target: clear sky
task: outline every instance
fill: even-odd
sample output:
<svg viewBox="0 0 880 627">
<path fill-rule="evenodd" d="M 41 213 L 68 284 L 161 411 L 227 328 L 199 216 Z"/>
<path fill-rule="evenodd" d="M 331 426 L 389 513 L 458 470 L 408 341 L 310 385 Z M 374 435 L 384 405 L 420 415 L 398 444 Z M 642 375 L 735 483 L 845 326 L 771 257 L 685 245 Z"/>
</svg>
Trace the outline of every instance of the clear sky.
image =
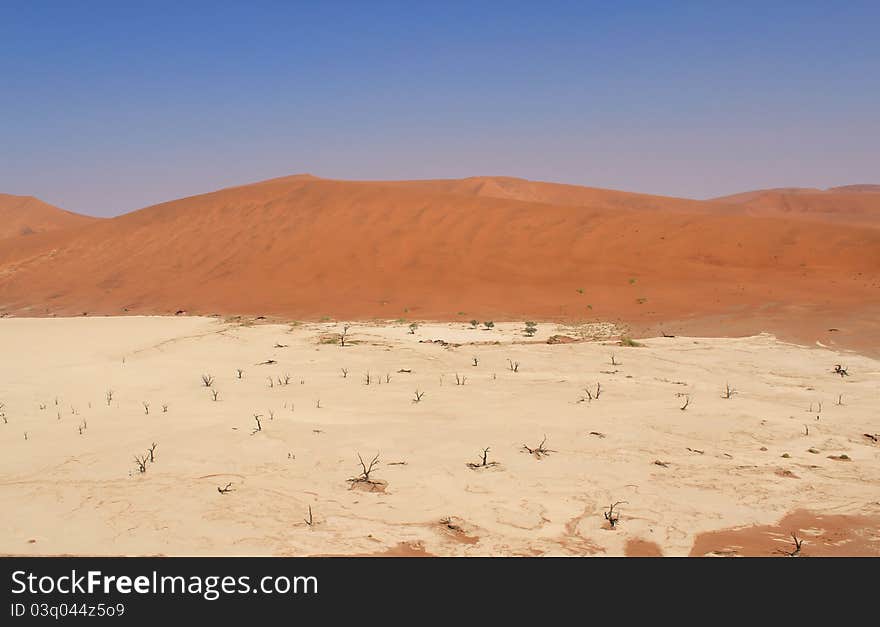
<svg viewBox="0 0 880 627">
<path fill-rule="evenodd" d="M 305 172 L 332 178 L 389 179 L 502 175 L 699 198 L 773 186 L 827 186 L 880 181 L 880 1 L 835 2 L 586 2 L 453 2 L 259 2 L 137 2 L 0 0 L 0 192 L 32 195 L 76 212 L 110 216 L 170 199 L 277 176 Z"/>
</svg>

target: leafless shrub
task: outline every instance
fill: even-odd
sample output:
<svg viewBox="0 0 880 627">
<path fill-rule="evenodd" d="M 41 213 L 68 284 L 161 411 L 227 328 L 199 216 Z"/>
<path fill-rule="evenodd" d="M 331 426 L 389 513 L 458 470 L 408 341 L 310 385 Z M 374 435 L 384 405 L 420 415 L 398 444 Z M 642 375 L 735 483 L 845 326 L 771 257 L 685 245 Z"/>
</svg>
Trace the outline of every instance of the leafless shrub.
<svg viewBox="0 0 880 627">
<path fill-rule="evenodd" d="M 508 359 L 509 366 L 509 370 L 513 372 L 518 372 L 519 364 L 520 366 L 519 362 L 513 362 L 512 360 Z"/>
<path fill-rule="evenodd" d="M 343 378 L 347 378 L 348 374 L 348 369 L 344 368 L 341 368 Z"/>
<path fill-rule="evenodd" d="M 415 397 L 413 401 L 415 403 L 417 403 L 421 401 L 425 393 L 420 391 L 417 389 L 415 393 Z"/>
<path fill-rule="evenodd" d="M 308 509 L 308 518 L 304 519 L 304 522 L 310 527 L 312 527 L 314 523 L 313 519 L 312 510 L 311 506 L 309 504 Z"/>
<path fill-rule="evenodd" d="M 148 457 L 146 455 L 142 456 L 134 456 L 134 460 L 138 469 L 138 472 L 142 474 L 146 472 L 146 465 L 148 461 Z"/>
<path fill-rule="evenodd" d="M 142 402 L 143 408 L 144 406 L 145 415 L 149 415 L 150 402 Z"/>
<path fill-rule="evenodd" d="M 251 435 L 255 434 L 258 432 L 262 431 L 261 421 L 262 415 L 258 414 L 254 414 L 254 419 L 256 423 L 256 428 L 252 431 Z"/>
<path fill-rule="evenodd" d="M 82 435 L 83 433 L 87 428 L 87 423 L 84 419 L 81 424 L 78 427 L 78 431 L 79 435 Z"/>
<path fill-rule="evenodd" d="M 608 511 L 604 512 L 604 516 L 609 525 L 611 529 L 615 529 L 618 522 L 620 518 L 619 509 L 616 513 L 615 509 L 617 506 L 628 503 L 625 501 L 619 501 L 610 505 Z"/>
<path fill-rule="evenodd" d="M 478 366 L 479 362 L 478 358 L 477 357 L 473 357 L 472 360 L 472 364 L 474 367 Z"/>
<path fill-rule="evenodd" d="M 804 427 L 804 434 L 805 436 L 809 436 L 809 428 L 807 425 L 803 425 Z"/>
<path fill-rule="evenodd" d="M 28 433 L 26 430 L 24 433 L 24 440 L 27 441 L 28 439 Z"/>
<path fill-rule="evenodd" d="M 601 392 L 601 384 L 597 382 L 595 392 L 592 391 L 587 387 L 584 388 L 584 394 L 578 401 L 579 403 L 586 402 L 599 399 Z"/>
<path fill-rule="evenodd" d="M 611 365 L 614 366 L 621 365 L 619 364 L 621 363 L 616 361 L 616 357 L 614 353 L 612 353 L 611 356 Z"/>
<path fill-rule="evenodd" d="M 491 467 L 498 465 L 498 462 L 493 461 L 488 463 L 487 457 L 491 447 L 487 447 L 482 450 L 481 456 L 481 461 L 478 463 L 473 463 L 471 462 L 467 463 L 467 466 L 472 469 L 477 469 Z"/>
<path fill-rule="evenodd" d="M 840 375 L 841 377 L 848 376 L 848 368 L 843 366 L 840 364 L 836 364 L 834 367 L 834 371 L 835 373 Z"/>
<path fill-rule="evenodd" d="M 841 406 L 843 405 L 842 398 L 842 394 L 839 394 L 836 404 L 836 405 Z"/>
<path fill-rule="evenodd" d="M 789 551 L 782 549 L 776 551 L 789 557 L 797 557 L 800 555 L 803 542 L 803 540 L 798 539 L 795 533 L 791 534 L 794 544 L 794 549 Z"/>
<path fill-rule="evenodd" d="M 729 383 L 726 383 L 724 391 L 722 393 L 722 398 L 729 399 L 733 397 L 737 392 L 734 388 L 731 387 Z"/>
<path fill-rule="evenodd" d="M 350 327 L 351 326 L 347 324 L 343 326 L 343 331 L 340 335 L 340 346 L 344 347 Z"/>
<path fill-rule="evenodd" d="M 237 378 L 240 379 L 242 379 L 244 370 L 240 368 L 239 368 L 237 369 L 236 370 Z"/>
<path fill-rule="evenodd" d="M 320 409 L 321 407 L 321 400 L 319 399 L 317 399 L 316 404 L 316 408 Z"/>
<path fill-rule="evenodd" d="M 460 376 L 457 372 L 455 375 L 456 381 L 456 385 L 458 386 L 462 386 L 466 384 L 467 378 L 466 376 Z"/>
<path fill-rule="evenodd" d="M 358 483 L 365 483 L 374 485 L 378 483 L 370 478 L 371 473 L 375 470 L 375 468 L 379 463 L 380 455 L 378 451 L 368 466 L 364 461 L 359 452 L 357 454 L 362 470 L 361 474 L 359 476 L 348 479 L 349 482 L 353 484 Z"/>
<path fill-rule="evenodd" d="M 108 390 L 106 393 L 106 403 L 108 407 L 110 406 L 113 399 L 114 392 L 112 390 Z"/>
<path fill-rule="evenodd" d="M 365 374 L 364 379 L 365 386 L 366 385 L 370 385 L 371 381 L 371 374 L 369 371 Z"/>
<path fill-rule="evenodd" d="M 153 442 L 148 450 L 149 457 L 149 461 L 152 463 L 156 462 L 155 461 L 155 452 L 157 445 L 157 443 Z"/>
<path fill-rule="evenodd" d="M 212 386 L 214 381 L 214 377 L 212 375 L 208 374 L 203 374 L 201 377 L 202 382 L 205 387 L 210 387 Z"/>
<path fill-rule="evenodd" d="M 532 448 L 524 444 L 522 448 L 530 454 L 536 457 L 536 459 L 540 459 L 544 456 L 548 456 L 551 452 L 555 452 L 554 450 L 546 448 L 545 444 L 548 438 L 545 434 L 543 439 L 540 444 L 536 447 Z"/>
<path fill-rule="evenodd" d="M 388 383 L 390 383 L 391 378 L 390 373 L 386 373 L 385 378 L 386 385 Z"/>
<path fill-rule="evenodd" d="M 220 494 L 225 494 L 233 490 L 231 489 L 232 484 L 233 483 L 229 482 L 224 486 L 226 487 L 220 488 L 218 485 L 217 489 Z"/>
<path fill-rule="evenodd" d="M 168 409 L 168 404 L 162 404 L 162 411 L 163 413 L 167 413 Z"/>
<path fill-rule="evenodd" d="M 219 391 L 212 389 L 211 392 L 213 401 L 218 401 L 219 395 Z"/>
<path fill-rule="evenodd" d="M 271 378 L 273 377 L 268 377 L 268 383 L 269 388 L 274 388 L 274 380 Z"/>
<path fill-rule="evenodd" d="M 409 333 L 411 334 L 415 334 L 416 329 L 418 328 L 418 324 L 415 322 L 413 322 L 409 324 Z"/>
<path fill-rule="evenodd" d="M 690 400 L 689 395 L 686 395 L 685 398 L 685 402 L 681 408 L 679 409 L 683 411 L 687 409 Z"/>
</svg>

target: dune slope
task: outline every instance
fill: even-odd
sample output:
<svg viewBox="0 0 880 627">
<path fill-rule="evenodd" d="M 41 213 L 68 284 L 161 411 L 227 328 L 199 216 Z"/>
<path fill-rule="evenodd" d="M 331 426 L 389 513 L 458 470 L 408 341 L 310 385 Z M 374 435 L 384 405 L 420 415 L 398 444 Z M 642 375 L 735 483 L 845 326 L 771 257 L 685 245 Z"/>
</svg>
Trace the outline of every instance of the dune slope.
<svg viewBox="0 0 880 627">
<path fill-rule="evenodd" d="M 783 306 L 801 308 L 791 324 L 800 324 L 806 310 L 864 311 L 880 304 L 880 229 L 706 210 L 698 201 L 659 200 L 646 203 L 639 195 L 611 192 L 614 202 L 548 201 L 553 184 L 538 202 L 444 189 L 457 184 L 446 181 L 395 183 L 331 181 L 303 176 L 272 180 L 165 203 L 67 232 L 46 233 L 0 245 L 0 312 L 33 315 L 97 313 L 233 313 L 311 319 L 329 316 L 337 318 L 506 319 L 603 319 L 653 323 Z M 474 182 L 457 182 L 465 190 Z"/>
<path fill-rule="evenodd" d="M 27 235 L 79 226 L 93 222 L 98 219 L 69 212 L 29 196 L 19 196 L 0 193 L 0 239 L 17 236 Z"/>
</svg>

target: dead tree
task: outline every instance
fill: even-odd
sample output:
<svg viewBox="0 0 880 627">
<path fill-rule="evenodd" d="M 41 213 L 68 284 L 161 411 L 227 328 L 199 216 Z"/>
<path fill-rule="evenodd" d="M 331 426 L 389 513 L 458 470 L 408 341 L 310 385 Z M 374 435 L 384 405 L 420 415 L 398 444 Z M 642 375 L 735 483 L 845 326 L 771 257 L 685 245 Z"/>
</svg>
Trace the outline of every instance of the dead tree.
<svg viewBox="0 0 880 627">
<path fill-rule="evenodd" d="M 372 379 L 371 378 L 371 374 L 368 370 L 364 377 L 364 381 L 365 385 L 370 385 Z"/>
<path fill-rule="evenodd" d="M 416 403 L 420 402 L 423 397 L 425 393 L 420 391 L 417 389 L 415 393 L 415 397 L 413 401 L 415 403 Z"/>
<path fill-rule="evenodd" d="M 113 399 L 113 394 L 115 393 L 111 390 L 106 391 L 106 402 L 108 407 L 110 406 Z"/>
<path fill-rule="evenodd" d="M 390 383 L 391 378 L 390 373 L 386 373 L 385 378 L 386 385 L 388 383 Z"/>
<path fill-rule="evenodd" d="M 347 378 L 348 372 L 349 371 L 345 368 L 341 368 L 343 378 Z"/>
<path fill-rule="evenodd" d="M 151 446 L 148 450 L 149 456 L 149 460 L 152 464 L 156 461 L 154 456 L 157 445 L 157 443 L 153 442 Z"/>
<path fill-rule="evenodd" d="M 310 527 L 314 524 L 311 506 L 309 504 L 308 511 L 308 518 L 303 521 Z"/>
<path fill-rule="evenodd" d="M 455 375 L 456 381 L 456 385 L 458 386 L 462 386 L 466 384 L 467 377 L 465 376 L 460 376 L 457 372 Z"/>
<path fill-rule="evenodd" d="M 809 427 L 806 425 L 804 425 L 804 434 L 805 436 L 809 436 Z"/>
<path fill-rule="evenodd" d="M 545 444 L 548 438 L 545 434 L 543 439 L 539 445 L 535 448 L 531 448 L 524 444 L 523 449 L 527 451 L 529 454 L 534 455 L 537 459 L 541 459 L 542 456 L 546 456 L 555 451 L 552 450 L 545 447 Z"/>
<path fill-rule="evenodd" d="M 243 369 L 239 368 L 237 369 L 236 370 L 237 378 L 240 379 L 242 379 L 243 375 Z"/>
<path fill-rule="evenodd" d="M 491 467 L 498 465 L 498 462 L 488 462 L 487 457 L 491 447 L 487 447 L 482 450 L 481 456 L 481 461 L 478 463 L 474 463 L 470 462 L 466 464 L 470 469 L 475 469 Z"/>
<path fill-rule="evenodd" d="M 134 456 L 134 460 L 136 463 L 139 473 L 144 474 L 146 471 L 146 466 L 148 459 L 146 455 L 142 456 Z"/>
<path fill-rule="evenodd" d="M 609 525 L 611 529 L 615 529 L 620 517 L 619 511 L 615 513 L 615 507 L 616 507 L 622 504 L 627 504 L 627 501 L 619 501 L 610 505 L 608 511 L 604 512 L 604 516 Z"/>
<path fill-rule="evenodd" d="M 841 377 L 848 376 L 848 368 L 844 367 L 840 364 L 836 364 L 834 367 L 834 371 L 835 373 L 840 375 Z"/>
<path fill-rule="evenodd" d="M 690 400 L 688 395 L 686 395 L 685 398 L 686 399 L 684 405 L 679 409 L 683 411 L 686 410 L 689 404 L 689 400 Z"/>
<path fill-rule="evenodd" d="M 80 425 L 79 425 L 78 429 L 80 436 L 87 428 L 87 423 L 84 419 Z"/>
<path fill-rule="evenodd" d="M 271 378 L 273 377 L 267 377 L 269 386 L 269 388 L 274 388 L 274 380 Z"/>
<path fill-rule="evenodd" d="M 343 330 L 343 331 L 340 335 L 340 346 L 344 347 L 349 329 L 350 329 L 350 325 L 344 325 Z"/>
<path fill-rule="evenodd" d="M 418 324 L 414 322 L 409 324 L 409 334 L 415 334 L 416 329 L 418 328 Z"/>
<path fill-rule="evenodd" d="M 738 392 L 728 384 L 730 383 L 726 383 L 725 388 L 722 394 L 722 398 L 729 399 L 733 397 L 733 395 Z"/>
<path fill-rule="evenodd" d="M 208 374 L 203 374 L 201 377 L 204 386 L 206 387 L 210 387 L 212 386 L 214 381 L 214 377 L 212 375 Z"/>
<path fill-rule="evenodd" d="M 620 365 L 619 362 L 616 361 L 616 357 L 614 353 L 612 353 L 611 356 L 611 365 L 615 366 Z"/>
<path fill-rule="evenodd" d="M 508 358 L 509 368 L 512 372 L 518 372 L 519 362 L 514 362 Z"/>
<path fill-rule="evenodd" d="M 167 413 L 168 409 L 168 405 L 166 404 L 162 404 L 162 411 L 163 413 Z"/>
<path fill-rule="evenodd" d="M 142 402 L 143 408 L 144 406 L 145 415 L 149 415 L 149 410 L 150 406 L 149 402 Z"/>
<path fill-rule="evenodd" d="M 289 385 L 291 377 L 289 374 L 285 373 L 283 376 L 282 381 L 283 385 Z"/>
<path fill-rule="evenodd" d="M 260 418 L 262 417 L 262 415 L 256 414 L 254 414 L 254 419 L 256 423 L 256 428 L 252 431 L 252 435 L 257 433 L 261 431 L 262 429 Z"/>
<path fill-rule="evenodd" d="M 348 482 L 353 484 L 360 483 L 365 483 L 375 485 L 378 483 L 369 477 L 379 463 L 380 452 L 377 453 L 367 466 L 359 452 L 357 454 L 362 470 L 361 474 L 359 476 L 348 479 Z"/>
<path fill-rule="evenodd" d="M 211 391 L 212 397 L 214 402 L 218 401 L 219 393 L 219 391 L 212 389 Z"/>
<path fill-rule="evenodd" d="M 228 483 L 227 483 L 225 487 L 221 488 L 218 485 L 217 489 L 220 494 L 225 494 L 233 490 L 231 489 L 232 483 L 230 482 Z"/>
<path fill-rule="evenodd" d="M 803 540 L 798 539 L 795 533 L 791 534 L 794 544 L 794 549 L 790 551 L 782 549 L 779 549 L 778 552 L 785 555 L 789 557 L 798 557 L 800 554 L 803 542 Z"/>
<path fill-rule="evenodd" d="M 477 357 L 473 357 L 472 360 L 473 363 L 471 364 L 475 367 L 478 366 L 479 361 Z"/>
<path fill-rule="evenodd" d="M 842 394 L 839 394 L 836 404 L 836 405 L 841 406 L 843 405 L 842 398 Z"/>
</svg>

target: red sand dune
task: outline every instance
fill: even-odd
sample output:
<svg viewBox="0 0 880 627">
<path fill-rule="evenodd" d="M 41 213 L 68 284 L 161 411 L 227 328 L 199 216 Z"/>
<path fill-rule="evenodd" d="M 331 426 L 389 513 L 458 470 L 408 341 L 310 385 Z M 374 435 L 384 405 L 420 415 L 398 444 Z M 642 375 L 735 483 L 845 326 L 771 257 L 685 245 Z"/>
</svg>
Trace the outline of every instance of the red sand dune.
<svg viewBox="0 0 880 627">
<path fill-rule="evenodd" d="M 43 202 L 33 197 L 25 196 L 18 196 L 0 193 L 0 239 L 68 228 L 82 225 L 96 221 L 97 219 L 68 212 Z"/>
<path fill-rule="evenodd" d="M 796 337 L 880 347 L 880 231 L 874 223 L 817 222 L 794 215 L 749 215 L 734 203 L 704 202 L 493 177 L 446 181 L 348 182 L 296 175 L 173 201 L 79 227 L 0 242 L 0 311 L 19 315 L 155 313 L 247 314 L 299 319 L 334 318 L 508 319 L 621 320 L 645 328 L 682 332 L 694 325 L 710 325 L 718 332 L 745 333 L 768 330 Z M 828 337 L 828 327 L 841 328 L 842 333 Z M 839 196 L 874 197 L 866 192 Z"/>
<path fill-rule="evenodd" d="M 740 205 L 748 215 L 790 217 L 835 223 L 841 223 L 880 228 L 880 185 L 851 185 L 824 190 L 796 188 L 760 190 L 718 198 L 714 201 L 728 205 Z"/>
</svg>

